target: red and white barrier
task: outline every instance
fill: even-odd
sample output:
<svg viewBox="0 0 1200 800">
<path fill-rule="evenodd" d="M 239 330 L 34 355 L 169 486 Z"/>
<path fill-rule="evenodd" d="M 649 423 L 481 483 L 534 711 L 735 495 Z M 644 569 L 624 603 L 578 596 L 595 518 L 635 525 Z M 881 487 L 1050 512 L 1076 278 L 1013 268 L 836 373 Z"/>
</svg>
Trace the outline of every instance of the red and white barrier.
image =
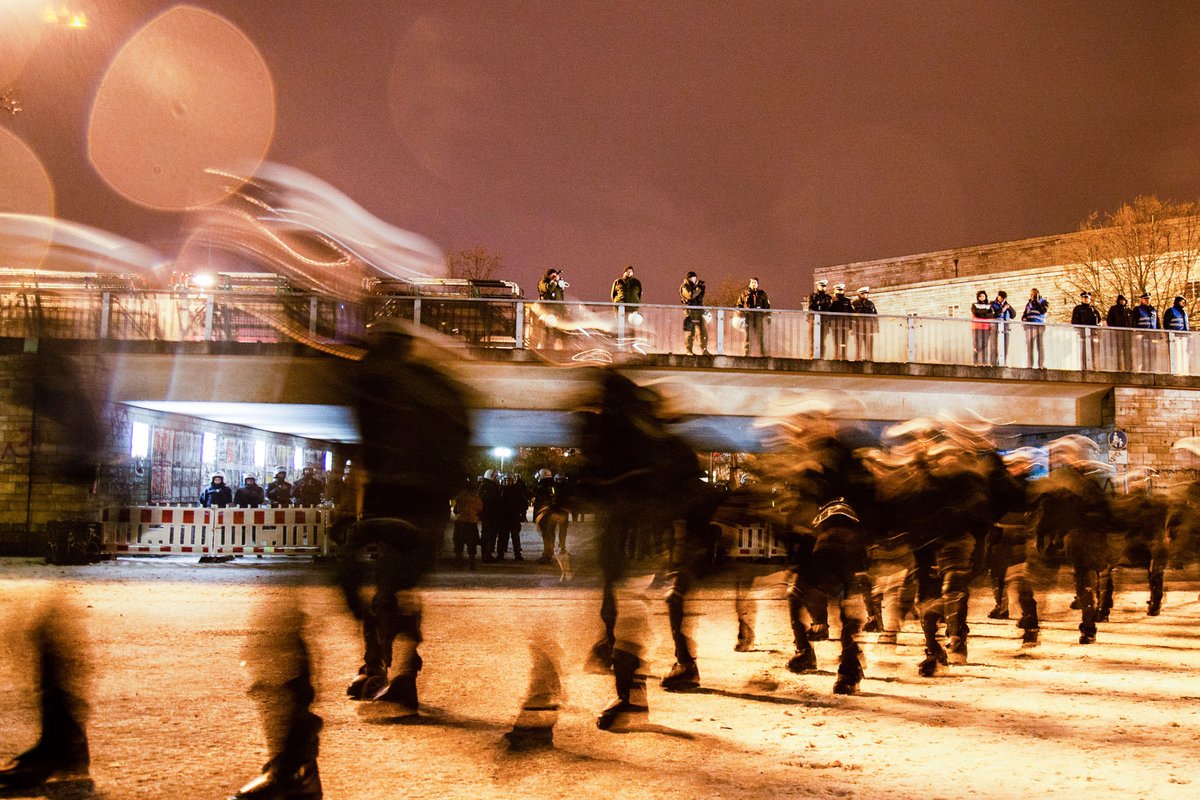
<svg viewBox="0 0 1200 800">
<path fill-rule="evenodd" d="M 211 554 L 211 527 L 214 509 L 179 507 L 122 507 L 102 509 L 101 516 L 104 552 L 118 554 Z"/>
<path fill-rule="evenodd" d="M 205 557 L 244 555 L 291 555 L 328 556 L 330 551 L 328 533 L 330 510 L 322 508 L 211 508 L 146 506 L 107 508 L 101 512 L 104 552 L 117 554 L 193 554 Z"/>
<path fill-rule="evenodd" d="M 213 528 L 214 555 L 272 554 L 277 555 L 329 555 L 327 531 L 330 513 L 328 509 L 307 507 L 303 508 L 233 508 L 215 509 Z"/>
</svg>

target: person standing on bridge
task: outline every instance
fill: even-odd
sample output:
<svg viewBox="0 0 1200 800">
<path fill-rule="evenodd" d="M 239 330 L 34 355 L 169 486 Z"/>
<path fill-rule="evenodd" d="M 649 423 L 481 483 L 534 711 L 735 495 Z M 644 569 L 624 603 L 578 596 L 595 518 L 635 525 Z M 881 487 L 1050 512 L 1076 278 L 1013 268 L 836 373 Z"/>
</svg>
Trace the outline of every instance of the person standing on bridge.
<svg viewBox="0 0 1200 800">
<path fill-rule="evenodd" d="M 1132 369 L 1132 347 L 1131 334 L 1128 329 L 1135 327 L 1132 312 L 1127 299 L 1123 294 L 1118 294 L 1115 303 L 1107 312 L 1106 323 L 1108 328 L 1113 329 L 1108 335 L 1113 342 L 1117 357 L 1117 367 L 1119 371 L 1128 371 Z"/>
<path fill-rule="evenodd" d="M 1084 290 L 1080 295 L 1080 303 L 1075 306 L 1072 313 L 1071 324 L 1077 326 L 1080 342 L 1080 368 L 1083 370 L 1100 368 L 1096 361 L 1097 353 L 1097 329 L 1102 321 L 1098 310 L 1092 305 L 1090 292 Z"/>
<path fill-rule="evenodd" d="M 565 290 L 569 285 L 562 277 L 561 270 L 549 268 L 538 285 L 538 303 L 551 303 L 552 305 L 542 307 L 539 320 L 540 335 L 533 346 L 537 348 L 554 349 L 559 338 L 559 320 L 566 315 L 566 308 L 560 304 L 565 300 Z"/>
<path fill-rule="evenodd" d="M 1035 348 L 1038 354 L 1036 368 L 1045 369 L 1044 335 L 1046 318 L 1048 311 L 1048 301 L 1041 296 L 1038 289 L 1032 288 L 1021 318 L 1025 329 L 1027 348 L 1027 367 L 1035 368 L 1034 357 Z"/>
<path fill-rule="evenodd" d="M 618 306 L 617 311 L 618 320 L 623 316 L 628 326 L 635 329 L 642 324 L 643 318 L 638 309 L 642 299 L 642 284 L 634 275 L 634 268 L 631 264 L 624 269 L 621 277 L 614 281 L 611 288 L 611 301 Z M 637 338 L 627 330 L 624 336 L 628 339 Z"/>
<path fill-rule="evenodd" d="M 997 326 L 997 336 L 994 340 L 995 346 L 991 354 L 992 365 L 998 367 L 1001 363 L 1001 351 L 1003 356 L 1003 363 L 1007 365 L 1011 326 L 1007 323 L 1015 317 L 1015 311 L 1008 300 L 1006 291 L 998 290 L 992 304 L 994 316 L 998 321 Z"/>
<path fill-rule="evenodd" d="M 1135 325 L 1139 332 L 1138 336 L 1141 362 L 1138 369 L 1145 372 L 1153 372 L 1155 368 L 1155 356 L 1157 348 L 1158 336 L 1152 332 L 1160 329 L 1160 325 L 1157 311 L 1150 301 L 1152 296 L 1147 292 L 1143 292 L 1139 299 L 1139 305 L 1133 309 L 1133 317 Z"/>
<path fill-rule="evenodd" d="M 870 291 L 869 287 L 865 286 L 859 289 L 857 299 L 852 302 L 852 307 L 855 314 L 865 318 L 854 320 L 857 359 L 863 361 L 869 361 L 873 359 L 873 344 L 879 325 L 876 317 L 878 313 L 875 305 L 869 298 Z"/>
<path fill-rule="evenodd" d="M 680 287 L 680 295 L 682 304 L 689 307 L 683 321 L 683 327 L 686 332 L 685 341 L 686 352 L 690 355 L 694 355 L 693 351 L 694 339 L 698 333 L 699 337 L 702 355 L 709 356 L 707 348 L 708 334 L 707 329 L 707 320 L 703 310 L 705 291 L 705 283 L 697 277 L 697 273 L 689 271 Z"/>
<path fill-rule="evenodd" d="M 994 334 L 994 329 L 990 320 L 994 318 L 994 313 L 986 291 L 980 289 L 976 295 L 976 301 L 971 307 L 973 321 L 971 326 L 973 335 L 973 365 L 988 365 L 991 347 L 991 340 Z"/>
<path fill-rule="evenodd" d="M 1187 373 L 1188 343 L 1189 337 L 1185 335 L 1190 329 L 1190 325 L 1186 308 L 1186 299 L 1181 295 L 1174 298 L 1173 305 L 1164 311 L 1162 319 L 1163 329 L 1175 332 L 1169 336 L 1174 340 L 1175 350 L 1180 353 L 1178 359 L 1183 365 L 1181 371 Z"/>
<path fill-rule="evenodd" d="M 764 344 L 764 328 L 769 322 L 766 311 L 770 309 L 770 303 L 766 292 L 760 288 L 758 278 L 750 278 L 748 286 L 741 294 L 737 303 L 737 307 L 743 309 L 746 333 L 745 356 L 751 356 L 752 343 L 757 343 L 758 356 L 767 356 Z"/>
<path fill-rule="evenodd" d="M 810 296 L 808 304 L 808 310 L 813 315 L 810 323 L 813 327 L 815 333 L 809 338 L 813 338 L 813 359 L 821 359 L 824 346 L 824 334 L 822 333 L 818 339 L 815 334 L 821 324 L 821 319 L 820 315 L 829 311 L 833 299 L 826 290 L 828 283 L 824 278 L 817 282 L 817 288 Z"/>
<path fill-rule="evenodd" d="M 844 361 L 847 357 L 848 336 L 851 319 L 847 316 L 832 316 L 829 323 L 832 330 L 833 348 L 832 358 Z M 845 285 L 840 283 L 835 285 L 833 298 L 828 311 L 836 315 L 848 315 L 853 313 L 853 303 L 845 294 Z"/>
</svg>

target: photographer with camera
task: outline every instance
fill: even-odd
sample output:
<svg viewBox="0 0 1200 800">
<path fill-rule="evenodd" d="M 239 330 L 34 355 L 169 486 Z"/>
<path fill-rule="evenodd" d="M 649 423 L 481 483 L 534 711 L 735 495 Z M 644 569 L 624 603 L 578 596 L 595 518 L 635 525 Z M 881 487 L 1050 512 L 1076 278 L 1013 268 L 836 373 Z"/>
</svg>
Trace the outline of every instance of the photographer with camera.
<svg viewBox="0 0 1200 800">
<path fill-rule="evenodd" d="M 532 345 L 536 348 L 554 349 L 558 334 L 559 319 L 566 314 L 565 306 L 549 305 L 542 308 L 539 312 L 539 327 L 535 332 L 536 340 Z M 562 271 L 550 267 L 538 285 L 538 302 L 561 303 L 565 298 L 564 290 L 570 286 L 562 277 Z"/>
<path fill-rule="evenodd" d="M 680 294 L 682 303 L 689 308 L 683 321 L 683 327 L 686 332 L 685 345 L 687 353 L 693 355 L 693 342 L 698 332 L 702 355 L 707 356 L 711 355 L 707 349 L 708 334 L 705 313 L 702 309 L 705 292 L 705 283 L 700 280 L 695 272 L 689 271 L 680 288 Z"/>
</svg>

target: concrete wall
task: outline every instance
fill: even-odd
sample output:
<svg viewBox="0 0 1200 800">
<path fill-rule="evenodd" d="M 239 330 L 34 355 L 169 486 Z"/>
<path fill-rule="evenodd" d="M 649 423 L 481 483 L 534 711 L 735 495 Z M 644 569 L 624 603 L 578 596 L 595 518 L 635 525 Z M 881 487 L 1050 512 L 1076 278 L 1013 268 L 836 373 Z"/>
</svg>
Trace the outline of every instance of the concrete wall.
<svg viewBox="0 0 1200 800">
<path fill-rule="evenodd" d="M 75 363 L 84 365 L 78 403 L 78 414 L 98 413 L 103 443 L 102 463 L 91 487 L 62 479 L 62 468 L 75 450 L 68 441 L 71 434 L 62 425 L 31 409 L 29 392 L 36 354 L 0 355 L 0 554 L 40 554 L 44 525 L 51 520 L 67 518 L 91 519 L 101 506 L 166 502 L 193 503 L 208 479 L 209 465 L 200 464 L 201 435 L 206 432 L 217 435 L 217 468 L 225 473 L 231 486 L 239 486 L 245 472 L 255 471 L 264 484 L 275 466 L 284 465 L 293 476 L 293 447 L 303 447 L 305 463 L 323 465 L 325 450 L 336 450 L 332 444 L 130 407 L 120 403 L 93 403 L 83 387 L 103 385 L 98 374 L 88 374 L 87 359 L 75 359 Z M 145 460 L 129 456 L 133 422 L 145 422 L 151 429 L 151 456 Z M 254 466 L 254 441 L 266 442 L 266 469 Z"/>
<path fill-rule="evenodd" d="M 1037 288 L 1043 297 L 1049 300 L 1049 322 L 1069 323 L 1072 309 L 1080 300 L 1058 287 L 1065 271 L 1062 267 L 1040 267 L 1021 271 L 1010 271 L 991 275 L 895 286 L 871 287 L 872 298 L 881 314 L 917 315 L 924 317 L 945 317 L 968 318 L 977 291 L 983 289 L 992 300 L 1000 289 L 1005 291 L 1019 318 L 1032 288 Z"/>
<path fill-rule="evenodd" d="M 1172 445 L 1181 438 L 1200 435 L 1200 391 L 1175 389 L 1119 388 L 1115 392 L 1115 427 L 1125 431 L 1128 436 L 1129 469 L 1154 468 L 1160 473 L 1155 485 L 1162 486 L 1181 480 L 1195 478 L 1200 467 L 1200 458 L 1187 451 L 1172 449 Z"/>
</svg>

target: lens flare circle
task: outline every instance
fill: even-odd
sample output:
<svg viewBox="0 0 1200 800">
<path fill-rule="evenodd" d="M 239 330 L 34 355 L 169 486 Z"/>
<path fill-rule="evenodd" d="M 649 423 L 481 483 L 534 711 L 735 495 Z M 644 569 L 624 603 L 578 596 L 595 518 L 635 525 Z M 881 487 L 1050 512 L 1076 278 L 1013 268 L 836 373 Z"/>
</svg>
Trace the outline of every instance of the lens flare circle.
<svg viewBox="0 0 1200 800">
<path fill-rule="evenodd" d="M 88 132 L 88 154 L 92 165 L 112 189 L 133 202 L 157 210 L 178 210 L 200 207 L 220 200 L 239 187 L 228 176 L 235 166 L 245 174 L 245 164 L 262 162 L 273 139 L 275 122 L 275 92 L 269 68 L 257 48 L 234 24 L 211 12 L 190 6 L 176 6 L 148 23 L 123 46 L 106 71 L 93 102 Z"/>
<path fill-rule="evenodd" d="M 26 214 L 50 217 L 54 215 L 55 195 L 51 177 L 38 157 L 22 140 L 7 130 L 0 128 L 0 175 L 4 176 L 0 183 L 0 213 L 11 214 Z"/>
</svg>

